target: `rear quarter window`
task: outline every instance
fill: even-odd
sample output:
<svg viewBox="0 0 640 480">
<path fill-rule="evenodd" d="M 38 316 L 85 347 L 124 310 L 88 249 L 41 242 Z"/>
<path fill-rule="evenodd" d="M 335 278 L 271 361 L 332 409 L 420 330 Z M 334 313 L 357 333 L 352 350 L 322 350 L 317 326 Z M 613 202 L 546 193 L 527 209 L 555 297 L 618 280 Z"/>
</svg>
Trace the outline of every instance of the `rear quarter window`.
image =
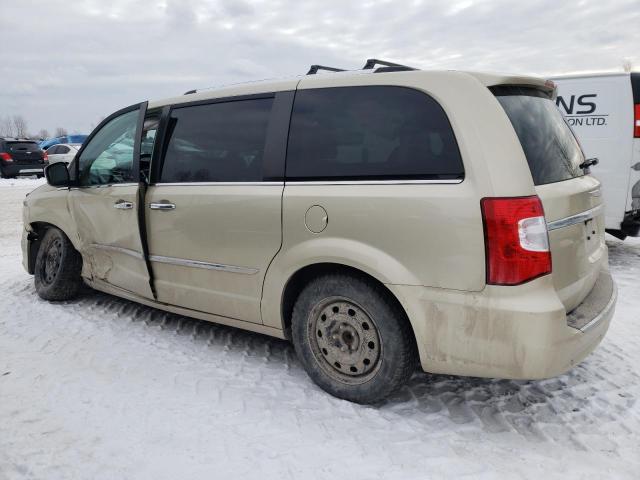
<svg viewBox="0 0 640 480">
<path fill-rule="evenodd" d="M 464 175 L 462 160 L 452 128 L 442 107 L 430 96 L 411 88 L 384 86 L 367 86 L 363 87 L 342 87 L 302 90 L 296 93 L 291 123 L 286 166 L 286 177 L 291 180 L 353 180 L 420 179 L 462 179 Z"/>
<path fill-rule="evenodd" d="M 554 102 L 546 93 L 534 88 L 510 86 L 491 87 L 492 91 L 508 116 L 521 144 L 529 166 L 535 186 L 563 181 L 585 175 L 583 171 L 579 166 L 584 160 L 584 155 L 572 131 Z"/>
</svg>

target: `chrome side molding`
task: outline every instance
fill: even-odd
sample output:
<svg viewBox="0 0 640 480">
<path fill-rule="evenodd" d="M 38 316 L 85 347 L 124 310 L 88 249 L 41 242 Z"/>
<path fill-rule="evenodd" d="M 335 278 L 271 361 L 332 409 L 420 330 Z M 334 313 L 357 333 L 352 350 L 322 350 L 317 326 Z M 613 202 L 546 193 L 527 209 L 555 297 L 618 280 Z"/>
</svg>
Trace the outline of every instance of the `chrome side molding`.
<svg viewBox="0 0 640 480">
<path fill-rule="evenodd" d="M 397 180 L 323 180 L 315 181 L 311 180 L 307 181 L 287 181 L 286 185 L 304 186 L 307 185 L 410 185 L 443 184 L 459 184 L 463 182 L 463 179 L 451 179 L 429 180 L 403 180 L 399 179 Z"/>
<path fill-rule="evenodd" d="M 550 231 L 585 222 L 592 219 L 599 214 L 603 207 L 602 204 L 586 211 L 547 223 L 547 229 Z"/>
<path fill-rule="evenodd" d="M 223 272 L 240 273 L 247 275 L 254 275 L 261 270 L 257 268 L 247 267 L 243 267 L 236 265 L 227 265 L 220 263 L 201 262 L 200 260 L 190 260 L 185 258 L 167 257 L 160 255 L 150 255 L 149 258 L 152 262 L 165 263 L 171 265 L 178 265 L 182 267 L 204 268 L 208 270 L 218 270 Z M 126 248 L 120 247 L 113 245 L 104 245 L 100 243 L 92 243 L 91 247 L 111 252 L 121 253 L 144 261 L 144 255 L 140 252 Z"/>
<path fill-rule="evenodd" d="M 144 258 L 142 253 L 137 251 L 117 246 L 92 243 L 90 246 L 97 249 L 119 253 L 131 256 L 138 259 L 143 260 Z"/>
<path fill-rule="evenodd" d="M 260 271 L 256 268 L 205 262 L 201 261 L 156 255 L 150 255 L 149 260 L 153 262 L 189 267 L 223 271 L 233 273 L 253 275 Z M 140 260 L 144 259 L 143 253 L 137 251 L 117 246 L 92 243 L 90 246 L 97 249 L 119 253 L 128 255 Z"/>
<path fill-rule="evenodd" d="M 271 182 L 267 181 L 263 182 L 193 182 L 175 183 L 176 182 L 163 183 L 159 182 L 152 185 L 157 187 L 166 186 L 177 186 L 181 187 L 198 186 L 277 186 L 294 185 L 298 186 L 311 185 L 410 185 L 433 184 L 459 184 L 463 182 L 463 179 L 442 179 L 420 180 L 408 180 L 397 179 L 395 180 L 309 180 L 291 181 L 293 180 Z"/>
<path fill-rule="evenodd" d="M 175 265 L 189 267 L 223 271 L 227 272 L 252 275 L 257 273 L 260 270 L 256 268 L 240 266 L 212 263 L 195 260 L 184 259 L 157 255 L 150 255 L 149 259 L 153 262 Z"/>
</svg>

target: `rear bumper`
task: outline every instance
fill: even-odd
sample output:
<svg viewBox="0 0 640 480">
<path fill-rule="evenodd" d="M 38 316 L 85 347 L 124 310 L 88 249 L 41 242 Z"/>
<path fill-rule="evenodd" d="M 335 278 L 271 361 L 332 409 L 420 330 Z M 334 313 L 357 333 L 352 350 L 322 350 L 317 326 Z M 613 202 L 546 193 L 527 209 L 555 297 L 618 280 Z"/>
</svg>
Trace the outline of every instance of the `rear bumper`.
<svg viewBox="0 0 640 480">
<path fill-rule="evenodd" d="M 8 177 L 12 177 L 22 175 L 42 175 L 45 165 L 43 164 L 23 164 L 12 163 L 8 164 L 3 164 L 0 166 L 0 170 L 3 176 Z"/>
<path fill-rule="evenodd" d="M 567 315 L 554 290 L 551 276 L 542 277 L 524 285 L 513 287 L 487 286 L 482 292 L 472 293 L 455 292 L 421 287 L 389 285 L 390 289 L 396 294 L 408 313 L 417 340 L 422 368 L 427 372 L 482 377 L 520 379 L 538 379 L 552 377 L 563 373 L 579 363 L 600 343 L 608 328 L 615 309 L 617 294 L 613 280 L 607 270 L 603 270 L 591 292 L 575 310 Z"/>
</svg>

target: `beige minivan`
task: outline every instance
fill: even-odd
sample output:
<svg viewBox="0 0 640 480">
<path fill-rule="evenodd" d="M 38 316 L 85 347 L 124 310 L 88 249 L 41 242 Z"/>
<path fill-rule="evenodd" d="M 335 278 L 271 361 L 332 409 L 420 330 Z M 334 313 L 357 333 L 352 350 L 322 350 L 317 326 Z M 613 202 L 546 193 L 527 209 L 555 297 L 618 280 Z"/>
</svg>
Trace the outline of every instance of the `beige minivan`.
<svg viewBox="0 0 640 480">
<path fill-rule="evenodd" d="M 596 347 L 606 333 L 614 311 L 617 291 L 608 269 L 600 183 L 588 173 L 590 164 L 554 103 L 554 84 L 537 78 L 456 71 L 423 71 L 372 60 L 362 71 L 320 73 L 317 65 L 303 78 L 245 84 L 134 105 L 112 114 L 94 130 L 69 167 L 56 163 L 46 168 L 48 184 L 33 191 L 24 202 L 23 266 L 34 275 L 37 293 L 46 300 L 67 300 L 78 294 L 82 282 L 101 291 L 164 310 L 291 340 L 306 371 L 320 387 L 339 397 L 364 404 L 379 401 L 406 382 L 419 364 L 425 372 L 518 379 L 538 379 L 561 374 L 577 364 Z"/>
</svg>

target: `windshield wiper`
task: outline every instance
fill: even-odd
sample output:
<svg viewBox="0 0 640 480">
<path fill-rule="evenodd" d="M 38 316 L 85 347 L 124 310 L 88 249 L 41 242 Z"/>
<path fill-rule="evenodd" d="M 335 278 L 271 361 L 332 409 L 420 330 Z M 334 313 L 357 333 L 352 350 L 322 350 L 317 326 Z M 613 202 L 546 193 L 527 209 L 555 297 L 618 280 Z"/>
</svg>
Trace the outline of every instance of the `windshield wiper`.
<svg viewBox="0 0 640 480">
<path fill-rule="evenodd" d="M 589 169 L 589 167 L 597 165 L 599 163 L 599 159 L 597 158 L 590 158 L 592 159 L 587 159 L 582 163 L 579 166 L 579 168 L 585 170 Z"/>
</svg>

